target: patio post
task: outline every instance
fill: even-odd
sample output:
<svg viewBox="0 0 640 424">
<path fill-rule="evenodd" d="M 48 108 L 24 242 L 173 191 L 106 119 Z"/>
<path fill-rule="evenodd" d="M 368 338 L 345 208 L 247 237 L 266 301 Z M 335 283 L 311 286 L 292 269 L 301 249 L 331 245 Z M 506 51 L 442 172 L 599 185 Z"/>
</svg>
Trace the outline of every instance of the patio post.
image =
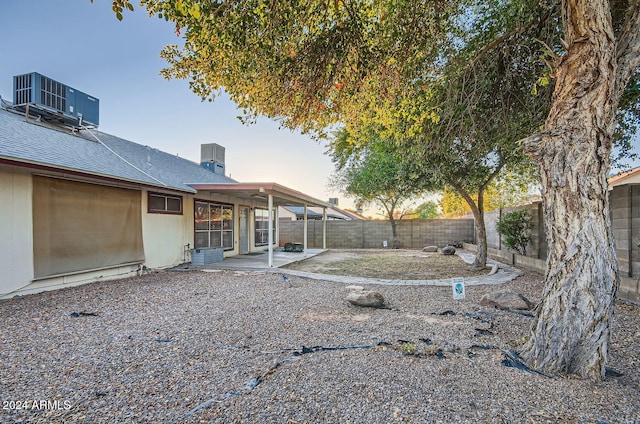
<svg viewBox="0 0 640 424">
<path fill-rule="evenodd" d="M 307 206 L 305 203 L 304 208 L 304 218 L 303 239 L 303 248 L 305 252 L 307 250 L 308 226 Z"/>
<path fill-rule="evenodd" d="M 273 221 L 273 195 L 269 193 L 268 198 L 268 239 L 268 267 L 273 267 L 273 233 L 272 229 Z"/>
<path fill-rule="evenodd" d="M 323 206 L 323 249 L 326 249 L 326 237 L 327 219 L 327 208 Z"/>
</svg>

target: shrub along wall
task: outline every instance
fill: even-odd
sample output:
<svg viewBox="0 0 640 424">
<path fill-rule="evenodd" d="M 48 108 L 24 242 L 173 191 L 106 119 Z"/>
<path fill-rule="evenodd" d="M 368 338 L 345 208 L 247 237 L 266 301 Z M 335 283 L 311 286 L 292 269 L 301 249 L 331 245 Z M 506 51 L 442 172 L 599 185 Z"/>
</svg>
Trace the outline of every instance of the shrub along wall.
<svg viewBox="0 0 640 424">
<path fill-rule="evenodd" d="M 509 212 L 516 210 L 524 209 L 528 210 L 532 218 L 532 228 L 530 231 L 531 240 L 528 245 L 526 251 L 528 257 L 542 259 L 546 259 L 547 253 L 547 246 L 542 215 L 542 202 L 535 202 L 528 205 L 516 208 L 499 209 L 485 213 L 485 224 L 487 231 L 487 244 L 488 248 L 500 250 L 506 249 L 501 238 L 497 232 L 496 225 L 501 216 Z"/>
</svg>

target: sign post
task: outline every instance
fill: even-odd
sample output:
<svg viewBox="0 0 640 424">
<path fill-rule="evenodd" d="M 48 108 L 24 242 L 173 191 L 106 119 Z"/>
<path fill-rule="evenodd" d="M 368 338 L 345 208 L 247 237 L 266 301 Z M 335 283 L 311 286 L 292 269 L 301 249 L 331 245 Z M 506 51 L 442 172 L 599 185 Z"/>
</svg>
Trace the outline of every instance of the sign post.
<svg viewBox="0 0 640 424">
<path fill-rule="evenodd" d="M 465 298 L 465 289 L 464 278 L 462 277 L 456 277 L 451 280 L 452 284 L 453 298 L 455 300 L 464 300 Z"/>
</svg>

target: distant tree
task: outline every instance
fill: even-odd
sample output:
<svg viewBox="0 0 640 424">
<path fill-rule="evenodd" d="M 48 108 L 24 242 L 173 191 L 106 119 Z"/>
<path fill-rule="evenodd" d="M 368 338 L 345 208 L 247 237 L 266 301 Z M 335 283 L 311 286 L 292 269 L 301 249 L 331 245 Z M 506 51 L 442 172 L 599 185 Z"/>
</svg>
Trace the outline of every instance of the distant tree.
<svg viewBox="0 0 640 424">
<path fill-rule="evenodd" d="M 440 200 L 440 208 L 442 209 L 444 218 L 456 218 L 461 217 L 471 212 L 471 209 L 467 202 L 452 188 L 446 185 L 442 192 L 442 196 Z"/>
<path fill-rule="evenodd" d="M 526 204 L 529 200 L 529 194 L 536 184 L 532 184 L 536 176 L 532 173 L 517 175 L 513 173 L 506 172 L 501 175 L 487 187 L 484 197 L 484 211 L 491 211 L 500 208 L 507 208 Z M 471 212 L 471 208 L 461 195 L 452 188 L 448 186 L 444 188 L 440 203 L 444 216 L 449 218 L 454 217 L 461 217 Z M 474 196 L 474 201 L 477 201 L 477 196 Z"/>
<path fill-rule="evenodd" d="M 438 205 L 435 201 L 427 201 L 417 206 L 414 211 L 418 219 L 433 219 L 437 218 L 440 214 L 440 209 Z"/>
<path fill-rule="evenodd" d="M 381 141 L 369 144 L 363 149 L 343 149 L 347 135 L 344 131 L 339 131 L 334 138 L 329 151 L 336 166 L 336 171 L 329 185 L 339 190 L 346 196 L 351 197 L 361 204 L 376 204 L 384 209 L 391 226 L 392 233 L 391 248 L 398 248 L 397 221 L 404 215 L 406 203 L 426 191 L 422 181 L 412 177 L 406 164 L 397 158 L 387 144 Z"/>
</svg>

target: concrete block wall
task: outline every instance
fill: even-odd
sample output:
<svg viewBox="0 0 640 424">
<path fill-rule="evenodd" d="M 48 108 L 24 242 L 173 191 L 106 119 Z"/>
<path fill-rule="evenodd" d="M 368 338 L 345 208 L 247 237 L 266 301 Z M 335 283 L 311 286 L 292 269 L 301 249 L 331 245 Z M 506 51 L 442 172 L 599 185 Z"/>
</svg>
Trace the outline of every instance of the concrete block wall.
<svg viewBox="0 0 640 424">
<path fill-rule="evenodd" d="M 470 219 L 463 219 L 459 220 L 401 220 L 397 222 L 398 246 L 402 248 L 418 249 L 428 245 L 444 246 L 455 241 L 468 242 L 474 242 L 475 238 L 474 220 Z M 327 247 L 338 249 L 352 249 L 383 248 L 383 242 L 387 241 L 390 246 L 392 232 L 390 223 L 386 221 L 360 220 L 345 221 L 331 220 L 326 222 L 327 228 Z M 281 218 L 279 222 L 280 242 L 282 246 L 287 242 L 303 242 L 304 221 L 295 221 Z M 315 221 L 309 220 L 307 228 L 308 248 L 322 248 L 322 221 Z"/>
<path fill-rule="evenodd" d="M 613 187 L 609 194 L 609 200 L 611 223 L 616 249 L 616 254 L 621 282 L 619 293 L 620 298 L 636 302 L 640 301 L 640 249 L 637 245 L 640 241 L 640 185 L 632 184 Z M 544 272 L 545 262 L 548 249 L 544 226 L 541 202 L 536 202 L 524 207 L 530 210 L 533 220 L 533 227 L 530 233 L 532 239 L 527 251 L 526 258 L 515 254 L 514 265 Z M 499 254 L 491 249 L 500 249 L 495 228 L 495 222 L 501 214 L 505 213 L 507 209 L 489 212 L 484 215 L 490 254 L 498 259 L 505 259 L 504 246 Z"/>
<path fill-rule="evenodd" d="M 532 256 L 539 259 L 546 261 L 548 251 L 548 247 L 547 243 L 543 217 L 542 202 L 536 202 L 531 204 L 530 213 L 531 211 L 533 226 L 531 232 L 531 238 Z M 534 255 L 535 251 L 538 253 Z"/>
<path fill-rule="evenodd" d="M 501 216 L 504 211 L 503 209 L 498 209 L 493 211 L 485 212 L 484 216 L 485 226 L 487 237 L 487 247 L 495 249 L 501 249 L 502 245 L 502 242 L 496 228 L 497 223 Z"/>
<path fill-rule="evenodd" d="M 640 185 L 624 185 L 615 187 L 610 192 L 610 213 L 612 224 L 612 229 L 616 246 L 616 251 L 620 275 L 627 277 L 640 277 L 640 248 L 637 246 L 640 241 Z"/>
<path fill-rule="evenodd" d="M 632 277 L 640 277 L 640 249 L 637 245 L 640 241 L 640 185 L 625 185 L 614 187 L 609 193 L 611 224 L 615 242 L 618 264 L 621 276 Z M 547 245 L 543 219 L 542 206 L 541 201 L 522 207 L 528 209 L 532 217 L 533 226 L 530 232 L 531 241 L 527 249 L 527 257 L 546 260 L 547 252 Z M 506 250 L 504 246 L 499 240 L 495 224 L 501 215 L 516 209 L 500 209 L 485 213 L 485 224 L 487 231 L 487 240 L 489 248 Z"/>
<path fill-rule="evenodd" d="M 621 276 L 620 281 L 621 279 L 618 294 L 618 298 L 624 299 L 636 303 L 640 303 L 640 279 L 636 278 L 630 278 Z"/>
<path fill-rule="evenodd" d="M 616 254 L 620 275 L 628 277 L 631 270 L 630 266 L 633 249 L 632 243 L 633 237 L 631 233 L 632 227 L 632 186 L 626 185 L 622 186 L 614 187 L 609 196 L 610 204 L 610 213 L 612 225 L 612 229 L 616 246 Z"/>
</svg>

